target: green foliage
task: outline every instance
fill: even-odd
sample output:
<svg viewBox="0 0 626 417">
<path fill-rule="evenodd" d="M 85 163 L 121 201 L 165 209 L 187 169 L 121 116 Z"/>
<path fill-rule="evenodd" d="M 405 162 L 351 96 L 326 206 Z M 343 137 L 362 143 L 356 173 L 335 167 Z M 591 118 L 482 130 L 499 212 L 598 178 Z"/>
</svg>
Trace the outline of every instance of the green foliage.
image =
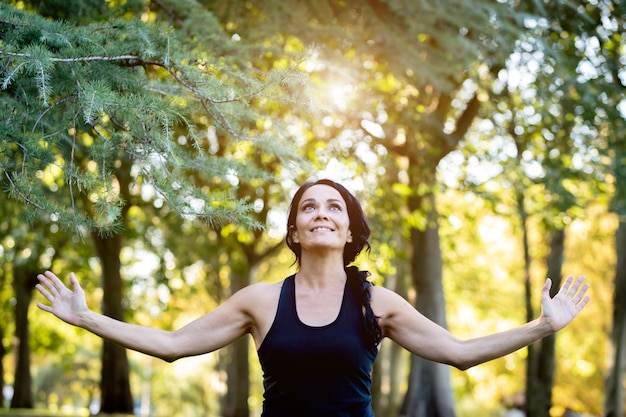
<svg viewBox="0 0 626 417">
<path fill-rule="evenodd" d="M 62 224 L 109 232 L 119 231 L 125 191 L 117 189 L 120 161 L 130 159 L 137 176 L 144 176 L 181 215 L 201 218 L 211 224 L 241 221 L 251 226 L 259 227 L 249 216 L 250 208 L 246 201 L 233 199 L 236 182 L 249 178 L 267 178 L 265 171 L 235 154 L 224 157 L 212 152 L 206 128 L 213 128 L 220 139 L 241 146 L 252 145 L 257 151 L 276 154 L 283 161 L 291 160 L 294 154 L 278 129 L 255 126 L 261 108 L 254 103 L 272 102 L 286 96 L 286 89 L 300 84 L 304 80 L 288 69 L 254 74 L 247 69 L 241 70 L 234 61 L 212 53 L 210 44 L 194 51 L 181 43 L 172 28 L 160 23 L 147 24 L 135 19 L 95 22 L 80 27 L 48 19 L 2 4 L 2 92 L 0 105 L 10 116 L 2 127 L 0 148 L 4 150 L 0 162 L 7 195 L 23 202 L 27 208 Z M 199 188 L 188 178 L 192 172 L 214 183 L 221 191 Z"/>
<path fill-rule="evenodd" d="M 408 199 L 437 192 L 449 322 L 455 335 L 470 337 L 510 327 L 523 320 L 519 274 L 522 267 L 515 208 L 518 191 L 526 194 L 531 222 L 535 276 L 542 275 L 545 223 L 555 228 L 574 224 L 567 270 L 582 271 L 603 287 L 594 291 L 593 311 L 564 337 L 561 371 L 555 402 L 565 405 L 567 398 L 582 398 L 597 411 L 603 366 L 602 338 L 610 287 L 602 281 L 611 262 L 610 224 L 597 233 L 587 224 L 605 217 L 587 212 L 590 200 L 604 205 L 621 181 L 623 127 L 612 110 L 617 94 L 604 101 L 609 86 L 599 78 L 582 82 L 575 70 L 584 50 L 573 49 L 576 32 L 597 18 L 593 3 L 572 9 L 573 2 L 519 2 L 520 11 L 502 2 L 448 0 L 436 4 L 427 1 L 203 2 L 170 0 L 154 2 L 59 2 L 48 0 L 28 9 L 48 19 L 0 4 L 1 111 L 9 117 L 0 126 L 0 166 L 12 213 L 3 213 L 0 227 L 18 236 L 28 230 L 7 224 L 25 201 L 24 219 L 35 224 L 45 212 L 52 223 L 116 232 L 127 208 L 123 270 L 128 291 L 127 310 L 134 322 L 171 329 L 211 309 L 232 291 L 233 280 L 256 270 L 258 279 L 277 280 L 287 274 L 292 257 L 285 251 L 272 258 L 283 232 L 258 228 L 282 209 L 292 186 L 328 167 L 346 165 L 346 171 L 324 173 L 355 186 L 371 221 L 373 253 L 359 260 L 378 280 L 410 298 L 410 228 L 422 230 L 428 225 L 424 212 L 407 207 Z M 455 373 L 453 384 L 459 407 L 483 416 L 498 407 L 499 398 L 520 389 L 524 358 L 522 352 L 465 373 Z M 215 411 L 216 393 L 224 380 L 211 363 L 178 380 L 173 368 L 154 368 L 154 397 L 164 415 Z M 71 352 L 69 346 L 84 345 L 93 351 L 98 345 L 85 334 L 71 334 L 72 343 L 58 344 L 67 328 L 55 325 L 33 339 L 34 350 L 55 349 L 61 360 L 35 363 L 42 381 L 71 379 L 72 353 L 78 353 L 80 364 L 92 364 L 87 352 Z M 64 270 L 82 268 L 92 306 L 99 301 L 95 280 L 99 267 L 85 243 L 75 236 L 54 265 Z M 518 90 L 506 83 L 507 70 L 521 69 L 538 65 L 532 85 Z M 310 118 L 309 86 L 296 68 L 310 70 L 320 110 Z M 480 122 L 465 130 L 465 110 L 478 102 Z M 623 40 L 616 32 L 603 37 L 604 51 L 618 51 Z M 561 18 L 562 28 L 548 30 L 537 16 Z M 148 252 L 156 258 L 151 275 L 140 269 Z M 439 158 L 454 148 L 462 136 L 462 157 L 456 152 L 440 163 Z M 128 180 L 130 193 L 124 195 L 117 185 Z M 626 200 L 622 191 L 616 190 L 615 205 Z M 297 150 L 310 162 L 293 162 Z M 319 44 L 303 58 L 304 45 Z M 0 301 L 7 306 L 11 295 L 3 291 Z M 586 334 L 588 343 L 577 343 L 576 334 Z M 3 240 L 3 254 L 14 255 Z M 458 182 L 449 179 L 464 169 Z M 338 101 L 328 99 L 332 87 Z M 513 51 L 520 60 L 507 60 Z M 620 62 L 607 60 L 607 68 Z"/>
</svg>

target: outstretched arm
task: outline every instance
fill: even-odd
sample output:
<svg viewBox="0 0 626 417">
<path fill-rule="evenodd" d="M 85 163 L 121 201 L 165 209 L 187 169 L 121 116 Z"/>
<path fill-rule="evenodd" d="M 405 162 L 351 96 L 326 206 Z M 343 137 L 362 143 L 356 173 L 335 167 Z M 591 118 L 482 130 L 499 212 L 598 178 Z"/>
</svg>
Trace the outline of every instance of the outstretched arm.
<svg viewBox="0 0 626 417">
<path fill-rule="evenodd" d="M 39 308 L 54 315 L 69 324 L 83 328 L 99 336 L 131 349 L 157 357 L 170 362 L 182 357 L 202 354 L 221 348 L 248 332 L 253 325 L 251 317 L 242 306 L 247 304 L 245 292 L 234 296 L 218 308 L 176 331 L 171 332 L 149 327 L 135 325 L 116 320 L 90 310 L 87 305 L 84 292 L 74 274 L 70 274 L 71 291 L 53 272 L 48 271 L 38 276 L 39 282 L 35 288 L 48 300 L 49 304 L 37 303 Z"/>
<path fill-rule="evenodd" d="M 453 336 L 446 330 L 425 317 L 403 299 L 393 292 L 377 287 L 372 299 L 374 311 L 381 316 L 380 323 L 385 335 L 415 354 L 430 360 L 452 365 L 460 369 L 466 369 L 484 362 L 503 356 L 528 345 L 565 327 L 584 307 L 589 301 L 590 297 L 586 295 L 589 285 L 584 283 L 584 276 L 575 280 L 570 275 L 554 297 L 550 297 L 551 279 L 547 280 L 542 289 L 542 313 L 540 317 L 519 327 L 503 332 L 467 340 L 461 340 Z"/>
</svg>

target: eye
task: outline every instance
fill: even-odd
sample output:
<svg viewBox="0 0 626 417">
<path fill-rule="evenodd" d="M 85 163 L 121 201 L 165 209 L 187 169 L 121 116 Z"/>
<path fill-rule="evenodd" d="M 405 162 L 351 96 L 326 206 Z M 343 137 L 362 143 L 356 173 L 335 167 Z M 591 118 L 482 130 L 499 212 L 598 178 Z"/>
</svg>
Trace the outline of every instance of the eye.
<svg viewBox="0 0 626 417">
<path fill-rule="evenodd" d="M 308 203 L 302 206 L 302 211 L 311 211 L 315 209 L 315 207 L 312 203 Z"/>
<path fill-rule="evenodd" d="M 340 205 L 335 203 L 336 204 L 331 204 L 329 207 L 330 210 L 341 211 L 342 209 L 342 207 Z"/>
</svg>

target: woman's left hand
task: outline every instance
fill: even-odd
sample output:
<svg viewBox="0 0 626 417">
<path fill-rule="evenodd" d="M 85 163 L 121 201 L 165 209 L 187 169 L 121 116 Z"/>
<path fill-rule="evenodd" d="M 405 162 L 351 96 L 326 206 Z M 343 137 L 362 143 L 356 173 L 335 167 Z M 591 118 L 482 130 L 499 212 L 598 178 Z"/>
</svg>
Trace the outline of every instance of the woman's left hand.
<svg viewBox="0 0 626 417">
<path fill-rule="evenodd" d="M 575 280 L 572 276 L 569 276 L 554 298 L 550 296 L 550 290 L 552 283 L 550 278 L 547 279 L 542 289 L 542 316 L 550 325 L 553 331 L 559 331 L 575 318 L 577 314 L 581 311 L 590 300 L 590 296 L 586 294 L 589 287 L 589 283 L 584 283 L 585 277 L 581 276 Z"/>
</svg>

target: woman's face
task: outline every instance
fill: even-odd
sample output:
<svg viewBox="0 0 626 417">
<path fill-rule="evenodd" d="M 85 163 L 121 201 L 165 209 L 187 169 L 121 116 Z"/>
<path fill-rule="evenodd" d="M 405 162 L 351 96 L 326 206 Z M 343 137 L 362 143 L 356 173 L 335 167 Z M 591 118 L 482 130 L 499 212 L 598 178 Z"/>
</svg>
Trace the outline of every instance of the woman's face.
<svg viewBox="0 0 626 417">
<path fill-rule="evenodd" d="M 321 249 L 337 249 L 343 251 L 345 244 L 351 241 L 350 221 L 345 200 L 337 190 L 327 185 L 319 184 L 311 187 L 304 192 L 298 204 L 295 227 L 291 230 L 293 242 L 299 243 L 303 251 Z"/>
</svg>

